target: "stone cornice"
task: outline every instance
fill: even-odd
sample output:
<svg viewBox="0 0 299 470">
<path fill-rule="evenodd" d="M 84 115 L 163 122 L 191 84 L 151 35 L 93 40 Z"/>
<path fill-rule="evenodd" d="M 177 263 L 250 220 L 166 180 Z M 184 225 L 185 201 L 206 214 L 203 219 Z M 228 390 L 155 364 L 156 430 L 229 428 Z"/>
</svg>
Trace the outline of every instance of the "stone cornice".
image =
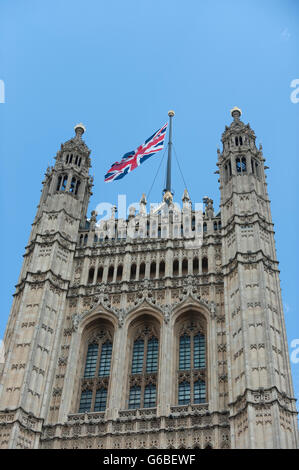
<svg viewBox="0 0 299 470">
<path fill-rule="evenodd" d="M 256 250 L 258 251 L 248 253 L 244 253 L 237 251 L 234 256 L 234 257 L 229 260 L 228 263 L 222 265 L 222 271 L 224 276 L 228 274 L 232 271 L 232 266 L 234 270 L 236 266 L 233 265 L 238 263 L 243 264 L 250 264 L 257 263 L 262 261 L 266 267 L 275 271 L 280 272 L 277 268 L 278 264 L 278 261 L 272 259 L 266 255 L 264 253 L 262 249 Z M 230 270 L 229 272 L 225 272 L 226 268 Z M 257 255 L 260 254 L 260 257 Z M 274 267 L 271 265 L 274 264 Z"/>
<path fill-rule="evenodd" d="M 269 203 L 271 202 L 270 199 L 265 198 L 264 196 L 257 193 L 256 189 L 252 189 L 251 191 L 244 191 L 240 192 L 236 191 L 232 191 L 232 192 L 230 197 L 226 199 L 226 201 L 222 203 L 220 201 L 220 205 L 218 206 L 222 207 L 226 205 L 229 201 L 231 201 L 234 195 L 243 195 L 255 193 L 256 196 L 264 201 L 264 202 Z"/>
<path fill-rule="evenodd" d="M 218 285 L 223 285 L 222 272 L 212 272 L 208 274 L 183 276 L 174 278 L 167 276 L 169 277 L 154 279 L 148 279 L 125 281 L 118 281 L 114 283 L 104 283 L 88 285 L 79 284 L 79 285 L 70 284 L 68 297 L 71 298 L 78 295 L 83 296 L 97 295 L 103 288 L 106 293 L 120 294 L 125 293 L 127 294 L 139 291 L 147 283 L 149 287 L 152 291 L 158 291 L 162 289 L 173 289 L 182 288 L 188 284 L 188 278 L 191 278 L 194 287 L 198 287 Z M 209 279 L 213 276 L 221 278 L 214 280 Z M 72 294 L 74 290 L 80 290 L 80 293 Z M 163 283 L 163 286 L 156 286 L 157 283 Z M 88 291 L 85 293 L 82 292 L 83 289 Z M 119 289 L 116 291 L 112 289 L 117 288 Z"/>
<path fill-rule="evenodd" d="M 36 234 L 35 238 L 24 248 L 27 250 L 23 256 L 25 257 L 32 253 L 34 249 L 35 245 L 43 246 L 52 245 L 57 242 L 60 247 L 67 250 L 71 252 L 75 252 L 76 241 L 70 240 L 63 235 L 60 231 L 55 231 L 57 232 L 46 234 Z M 63 239 L 64 243 L 60 240 L 59 236 Z M 39 240 L 38 237 L 42 237 L 42 240 Z M 72 245 L 72 247 L 69 246 Z"/>
<path fill-rule="evenodd" d="M 48 210 L 44 209 L 41 213 L 39 217 L 31 224 L 33 226 L 37 224 L 42 218 L 43 214 L 58 214 L 62 212 L 64 212 L 66 216 L 67 216 L 74 220 L 80 221 L 81 219 L 72 215 L 65 210 L 65 208 L 62 208 L 58 210 Z"/>
<path fill-rule="evenodd" d="M 62 292 L 68 292 L 68 286 L 70 281 L 66 279 L 62 279 L 61 277 L 56 275 L 50 268 L 46 271 L 37 273 L 34 273 L 27 271 L 25 276 L 16 286 L 16 292 L 12 295 L 14 296 L 18 295 L 19 292 L 25 288 L 25 284 L 31 285 L 33 289 L 34 288 L 38 289 L 44 287 L 47 281 L 49 282 L 53 289 Z M 66 285 L 62 286 L 62 284 L 63 283 Z"/>
<path fill-rule="evenodd" d="M 39 418 L 32 414 L 27 412 L 21 407 L 13 409 L 8 409 L 0 410 L 0 427 L 10 425 L 16 423 L 18 423 L 24 428 L 39 434 L 43 433 L 42 432 L 42 426 L 44 422 L 44 418 Z"/>
<path fill-rule="evenodd" d="M 267 406 L 272 405 L 276 403 L 282 409 L 286 411 L 291 414 L 297 415 L 299 413 L 291 408 L 295 406 L 296 400 L 295 398 L 289 397 L 285 394 L 279 391 L 277 387 L 275 386 L 266 389 L 262 388 L 258 389 L 253 389 L 247 388 L 242 395 L 238 397 L 235 401 L 228 404 L 228 406 L 230 409 L 230 419 L 234 418 L 246 410 L 249 405 L 252 405 L 256 407 L 261 406 Z"/>
<path fill-rule="evenodd" d="M 229 427 L 229 418 L 227 412 L 210 412 L 205 408 L 200 405 L 192 405 L 181 412 L 164 416 L 156 416 L 156 409 L 132 410 L 119 410 L 119 418 L 112 420 L 104 420 L 104 413 L 89 413 L 73 415 L 69 415 L 69 422 L 50 425 L 44 425 L 43 430 L 42 442 L 56 439 L 65 440 L 70 440 L 82 438 L 94 435 L 103 437 L 112 436 L 138 436 L 142 431 L 139 427 L 139 423 L 147 422 L 150 428 L 145 431 L 148 433 L 155 433 L 176 431 L 181 428 L 180 419 L 188 419 L 188 424 L 186 429 L 195 430 L 199 430 Z M 126 429 L 127 423 L 131 423 L 132 427 L 137 429 Z M 87 425 L 94 425 L 94 430 L 90 431 Z M 193 422 L 196 417 L 197 423 Z"/>
<path fill-rule="evenodd" d="M 222 232 L 221 238 L 223 238 L 224 237 L 234 229 L 236 225 L 243 226 L 243 225 L 254 224 L 258 223 L 263 229 L 268 231 L 270 233 L 274 234 L 275 232 L 273 229 L 274 225 L 273 223 L 268 221 L 257 212 L 253 212 L 255 213 L 245 214 L 235 214 L 231 216 L 228 222 L 225 226 L 222 227 Z M 223 233 L 226 229 L 228 229 L 227 233 Z M 240 218 L 242 222 L 235 219 Z M 269 228 L 270 225 L 273 228 Z M 253 217 L 257 216 L 257 218 Z M 265 224 L 265 226 L 262 225 Z"/>
<path fill-rule="evenodd" d="M 81 246 L 83 247 L 76 246 L 75 258 L 80 259 L 86 257 L 91 258 L 98 257 L 102 257 L 114 255 L 116 256 L 128 254 L 136 255 L 158 251 L 160 253 L 165 253 L 169 250 L 185 250 L 193 253 L 201 250 L 206 247 L 211 246 L 221 247 L 221 237 L 220 233 L 215 233 L 211 232 L 206 234 L 203 243 L 200 247 L 195 247 L 191 249 L 189 247 L 179 246 L 175 246 L 157 247 L 152 244 L 145 245 L 144 242 L 139 244 L 129 243 L 118 244 L 113 241 L 108 241 L 101 244 L 89 246 Z M 216 238 L 215 242 L 207 242 L 208 237 Z M 90 251 L 90 253 L 86 253 L 86 251 Z M 128 245 L 130 248 L 126 249 Z"/>
</svg>

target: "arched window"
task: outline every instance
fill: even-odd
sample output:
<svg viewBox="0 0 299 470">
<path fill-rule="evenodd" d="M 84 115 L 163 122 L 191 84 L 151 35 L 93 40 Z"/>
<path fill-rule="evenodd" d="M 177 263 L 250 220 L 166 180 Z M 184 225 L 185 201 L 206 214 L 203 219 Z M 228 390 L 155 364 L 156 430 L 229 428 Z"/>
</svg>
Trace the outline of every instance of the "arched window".
<svg viewBox="0 0 299 470">
<path fill-rule="evenodd" d="M 69 191 L 71 192 L 75 192 L 76 184 L 76 179 L 74 176 L 71 181 L 70 187 Z"/>
<path fill-rule="evenodd" d="M 240 158 L 236 158 L 236 169 L 237 173 L 241 173 L 241 165 Z"/>
<path fill-rule="evenodd" d="M 78 163 L 79 168 L 81 164 L 81 158 L 80 156 Z"/>
<path fill-rule="evenodd" d="M 156 276 L 156 262 L 152 262 L 150 266 L 150 278 L 155 278 Z"/>
<path fill-rule="evenodd" d="M 117 281 L 121 281 L 122 280 L 123 270 L 123 266 L 121 265 L 119 265 L 117 269 L 117 274 L 116 279 Z"/>
<path fill-rule="evenodd" d="M 79 194 L 78 193 L 81 182 L 80 180 L 77 180 L 75 192 L 75 195 Z"/>
<path fill-rule="evenodd" d="M 205 221 L 203 224 L 203 231 L 204 233 L 207 232 L 207 224 Z"/>
<path fill-rule="evenodd" d="M 62 184 L 60 189 L 61 189 L 63 192 L 66 188 L 68 177 L 69 176 L 65 175 L 64 174 Z"/>
<path fill-rule="evenodd" d="M 57 182 L 56 192 L 57 191 L 61 190 L 60 189 L 62 178 L 62 176 L 59 176 Z"/>
<path fill-rule="evenodd" d="M 128 408 L 147 408 L 156 406 L 157 394 L 157 380 L 159 357 L 159 344 L 158 335 L 155 328 L 150 324 L 143 324 L 143 328 L 135 328 L 136 334 L 133 344 L 131 368 L 129 378 L 129 391 Z"/>
<path fill-rule="evenodd" d="M 163 261 L 161 261 L 159 265 L 159 277 L 164 277 L 165 275 L 165 262 Z"/>
<path fill-rule="evenodd" d="M 237 157 L 236 160 L 236 170 L 238 174 L 246 173 L 247 172 L 247 168 L 246 157 L 242 156 L 244 157 Z"/>
<path fill-rule="evenodd" d="M 203 257 L 202 260 L 202 273 L 207 273 L 208 271 L 208 259 L 207 257 Z"/>
<path fill-rule="evenodd" d="M 93 283 L 94 275 L 95 270 L 94 267 L 91 267 L 89 270 L 88 280 L 88 284 L 92 284 Z"/>
<path fill-rule="evenodd" d="M 237 136 L 236 138 L 235 136 L 235 145 L 238 146 L 239 141 Z"/>
<path fill-rule="evenodd" d="M 87 233 L 84 237 L 84 245 L 86 245 L 88 240 L 88 236 Z"/>
<path fill-rule="evenodd" d="M 193 259 L 193 274 L 198 274 L 199 272 L 199 261 L 197 257 Z"/>
<path fill-rule="evenodd" d="M 177 259 L 176 258 L 173 262 L 173 276 L 178 276 L 179 274 L 179 263 Z"/>
<path fill-rule="evenodd" d="M 108 329 L 104 329 L 99 331 L 95 331 L 89 338 L 85 355 L 85 361 L 83 373 L 81 379 L 81 391 L 79 407 L 79 413 L 90 412 L 96 412 L 105 411 L 107 403 L 108 390 L 112 353 L 112 332 Z"/>
<path fill-rule="evenodd" d="M 257 177 L 261 176 L 260 175 L 259 170 L 259 165 L 256 161 L 255 163 L 255 172 Z"/>
<path fill-rule="evenodd" d="M 182 264 L 182 275 L 187 275 L 188 273 L 188 260 L 185 258 L 184 257 Z"/>
<path fill-rule="evenodd" d="M 72 163 L 73 155 L 72 153 L 70 156 L 69 163 Z"/>
<path fill-rule="evenodd" d="M 131 266 L 130 276 L 130 280 L 135 280 L 136 278 L 136 265 L 134 262 Z"/>
<path fill-rule="evenodd" d="M 108 276 L 107 280 L 108 282 L 112 282 L 113 281 L 114 271 L 114 266 L 110 266 L 108 270 Z"/>
<path fill-rule="evenodd" d="M 69 158 L 69 154 L 67 154 L 66 157 L 66 165 L 68 162 Z"/>
<path fill-rule="evenodd" d="M 99 268 L 98 266 L 97 277 L 97 283 L 101 283 L 103 278 L 103 268 L 101 265 Z"/>
<path fill-rule="evenodd" d="M 139 279 L 144 279 L 145 275 L 145 264 L 143 261 L 140 265 L 139 272 Z"/>
<path fill-rule="evenodd" d="M 218 227 L 216 220 L 214 223 L 214 230 L 217 231 Z"/>
<path fill-rule="evenodd" d="M 184 321 L 179 323 L 176 329 L 178 337 L 178 347 L 177 390 L 178 404 L 181 405 L 206 403 L 207 399 L 206 390 L 206 346 L 205 335 L 206 328 L 204 319 L 198 319 L 198 314 L 192 313 L 184 315 Z"/>
</svg>

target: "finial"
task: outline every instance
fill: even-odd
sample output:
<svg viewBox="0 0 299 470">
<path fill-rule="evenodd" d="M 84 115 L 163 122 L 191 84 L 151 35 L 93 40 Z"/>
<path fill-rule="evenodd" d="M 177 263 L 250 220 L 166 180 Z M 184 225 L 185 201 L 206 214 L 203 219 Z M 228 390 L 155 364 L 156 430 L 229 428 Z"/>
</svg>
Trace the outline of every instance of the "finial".
<svg viewBox="0 0 299 470">
<path fill-rule="evenodd" d="M 173 199 L 173 196 L 171 192 L 166 190 L 163 197 L 164 203 L 165 201 L 168 205 L 172 203 Z"/>
<path fill-rule="evenodd" d="M 182 201 L 185 202 L 190 201 L 190 198 L 187 188 L 185 188 L 184 191 L 182 198 Z"/>
<path fill-rule="evenodd" d="M 236 120 L 236 119 L 238 120 L 242 114 L 242 113 L 241 109 L 235 106 L 236 107 L 232 108 L 230 112 L 231 112 L 231 116 Z"/>
<path fill-rule="evenodd" d="M 146 213 L 146 208 L 147 202 L 145 193 L 143 193 L 141 198 L 140 200 L 139 213 L 145 215 Z"/>
<path fill-rule="evenodd" d="M 145 193 L 143 193 L 140 201 L 141 204 L 145 204 L 146 206 L 147 202 Z"/>
<path fill-rule="evenodd" d="M 169 117 L 173 117 L 175 114 L 176 113 L 172 110 L 169 110 L 168 115 Z"/>
<path fill-rule="evenodd" d="M 80 123 L 75 126 L 74 127 L 75 132 L 77 137 L 81 137 L 86 130 L 85 126 L 81 123 Z"/>
</svg>

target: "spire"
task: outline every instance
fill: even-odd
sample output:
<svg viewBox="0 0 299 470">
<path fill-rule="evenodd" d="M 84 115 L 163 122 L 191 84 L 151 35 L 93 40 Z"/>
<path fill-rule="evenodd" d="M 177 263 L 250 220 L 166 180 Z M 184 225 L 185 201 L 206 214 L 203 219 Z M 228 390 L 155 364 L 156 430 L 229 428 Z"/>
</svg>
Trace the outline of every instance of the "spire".
<svg viewBox="0 0 299 470">
<path fill-rule="evenodd" d="M 140 206 L 139 213 L 143 215 L 146 215 L 146 207 L 147 203 L 146 199 L 146 195 L 143 193 L 141 198 L 140 201 Z"/>
<path fill-rule="evenodd" d="M 185 188 L 184 191 L 182 198 L 183 203 L 185 201 L 190 201 L 190 198 L 187 188 Z"/>
<path fill-rule="evenodd" d="M 163 198 L 166 203 L 168 204 L 172 203 L 173 195 L 171 191 L 171 168 L 172 146 L 172 119 L 175 114 L 173 110 L 168 111 L 169 121 L 169 132 L 168 153 L 167 167 L 166 180 L 166 187 L 164 190 L 164 194 Z"/>
</svg>

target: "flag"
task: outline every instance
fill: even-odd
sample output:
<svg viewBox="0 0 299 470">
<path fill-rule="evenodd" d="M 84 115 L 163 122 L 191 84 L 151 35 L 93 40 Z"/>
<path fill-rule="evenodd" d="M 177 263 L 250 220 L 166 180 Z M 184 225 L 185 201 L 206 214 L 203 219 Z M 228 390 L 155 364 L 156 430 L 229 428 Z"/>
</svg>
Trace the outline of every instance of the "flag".
<svg viewBox="0 0 299 470">
<path fill-rule="evenodd" d="M 159 151 L 163 149 L 168 122 L 164 126 L 157 131 L 135 150 L 124 154 L 120 162 L 115 162 L 111 167 L 105 176 L 104 182 L 109 182 L 123 178 L 126 174 L 133 170 L 149 158 L 156 154 Z"/>
</svg>

